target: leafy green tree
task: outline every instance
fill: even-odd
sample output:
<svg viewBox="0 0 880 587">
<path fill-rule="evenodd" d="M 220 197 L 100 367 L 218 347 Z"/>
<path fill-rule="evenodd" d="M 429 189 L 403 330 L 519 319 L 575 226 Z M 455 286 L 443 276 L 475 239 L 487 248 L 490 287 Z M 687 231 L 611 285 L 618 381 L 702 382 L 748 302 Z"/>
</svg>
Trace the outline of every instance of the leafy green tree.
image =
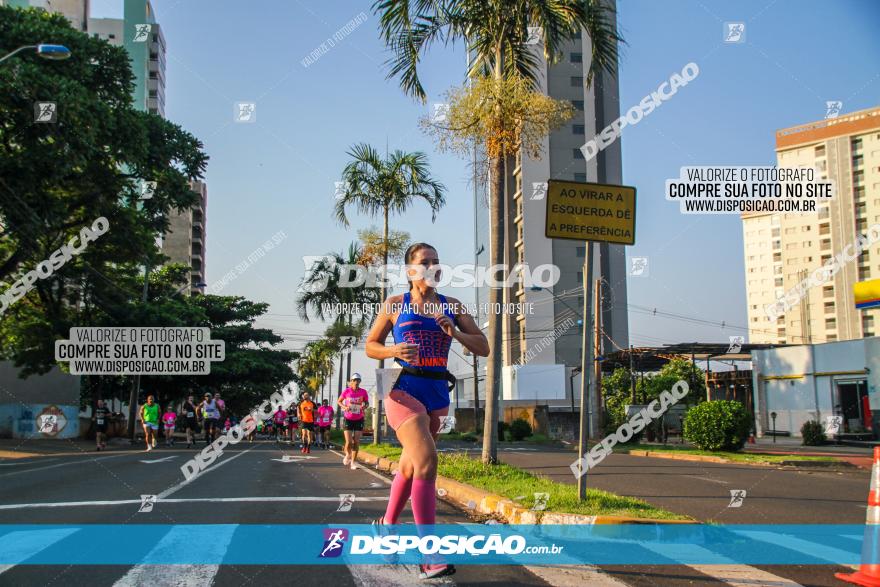
<svg viewBox="0 0 880 587">
<path fill-rule="evenodd" d="M 126 51 L 73 29 L 63 16 L 42 11 L 0 7 L 0 46 L 7 50 L 50 40 L 70 47 L 72 56 L 63 62 L 48 62 L 31 53 L 18 54 L 0 68 L 0 283 L 0 292 L 9 288 L 98 218 L 106 218 L 110 229 L 77 255 L 73 255 L 49 277 L 35 281 L 33 289 L 7 309 L 0 324 L 0 358 L 14 360 L 23 376 L 47 371 L 54 363 L 54 339 L 67 336 L 70 326 L 123 325 L 129 320 L 128 304 L 142 295 L 141 265 L 159 266 L 165 260 L 155 246 L 155 235 L 167 231 L 170 210 L 187 208 L 196 201 L 188 182 L 202 177 L 207 161 L 200 142 L 184 130 L 161 117 L 134 109 L 131 96 L 133 79 Z M 35 123 L 34 112 L 36 102 L 53 102 L 58 106 L 56 123 Z M 143 181 L 157 182 L 152 198 L 141 200 Z"/>
<path fill-rule="evenodd" d="M 551 64 L 559 59 L 563 42 L 584 30 L 591 42 L 590 70 L 586 80 L 589 84 L 596 73 L 604 70 L 614 75 L 617 59 L 617 44 L 621 39 L 614 26 L 613 14 L 602 0 L 444 0 L 413 2 L 409 0 L 376 0 L 372 8 L 379 15 L 381 36 L 391 51 L 389 77 L 398 77 L 403 92 L 424 102 L 427 96 L 419 77 L 418 64 L 428 48 L 440 41 L 445 46 L 462 40 L 471 58 L 468 75 L 491 101 L 481 106 L 479 100 L 467 99 L 478 95 L 463 93 L 462 104 L 470 104 L 489 115 L 478 118 L 484 131 L 482 139 L 488 158 L 490 209 L 490 265 L 502 265 L 504 261 L 504 215 L 512 203 L 505 196 L 505 159 L 515 155 L 522 133 L 528 125 L 527 116 L 547 117 L 537 125 L 538 130 L 552 126 L 556 117 L 540 101 L 522 90 L 519 80 L 526 80 L 533 89 L 538 75 L 538 64 L 531 44 L 529 27 L 541 27 L 544 55 Z M 498 402 L 500 388 L 502 335 L 499 316 L 490 313 L 488 338 L 493 352 L 488 365 L 482 461 L 486 463 L 497 463 L 497 440 Z M 503 301 L 500 288 L 490 288 L 489 304 L 496 305 Z M 503 96 L 511 91 L 518 99 L 507 103 Z M 511 116 L 504 104 L 520 105 Z M 460 130 L 465 133 L 469 127 L 461 126 Z"/>
</svg>

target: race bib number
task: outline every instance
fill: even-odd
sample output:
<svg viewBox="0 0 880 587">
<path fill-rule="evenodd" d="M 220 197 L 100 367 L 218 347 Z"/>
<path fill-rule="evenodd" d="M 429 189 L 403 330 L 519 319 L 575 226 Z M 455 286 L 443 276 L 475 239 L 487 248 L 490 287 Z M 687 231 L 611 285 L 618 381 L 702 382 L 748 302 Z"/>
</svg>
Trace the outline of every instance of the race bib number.
<svg viewBox="0 0 880 587">
<path fill-rule="evenodd" d="M 104 419 L 102 418 L 98 418 L 97 417 L 96 422 L 99 425 L 103 425 L 104 423 Z"/>
<path fill-rule="evenodd" d="M 193 418 L 194 416 L 194 412 L 187 412 L 186 414 L 187 418 Z"/>
<path fill-rule="evenodd" d="M 349 403 L 348 408 L 349 412 L 352 414 L 360 414 L 362 410 L 362 404 L 360 403 Z"/>
</svg>

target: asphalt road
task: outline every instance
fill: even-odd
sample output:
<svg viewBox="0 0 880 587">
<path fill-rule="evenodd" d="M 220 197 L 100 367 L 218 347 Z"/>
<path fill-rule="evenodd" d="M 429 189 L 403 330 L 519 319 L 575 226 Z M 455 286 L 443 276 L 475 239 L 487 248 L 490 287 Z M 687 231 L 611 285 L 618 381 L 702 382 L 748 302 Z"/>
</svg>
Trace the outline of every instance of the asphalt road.
<svg viewBox="0 0 880 587">
<path fill-rule="evenodd" d="M 299 452 L 268 441 L 229 447 L 223 459 L 190 483 L 185 483 L 179 467 L 195 451 L 163 448 L 150 452 L 124 450 L 95 453 L 74 452 L 22 459 L 0 459 L 0 524 L 40 524 L 348 524 L 367 523 L 383 513 L 389 479 L 363 467 L 353 472 L 341 465 L 341 458 L 332 452 L 316 450 L 307 461 L 283 462 L 283 454 L 299 456 Z M 174 566 L 139 565 L 65 566 L 28 565 L 24 559 L 19 565 L 0 567 L 0 586 L 61 585 L 289 585 L 406 585 L 419 583 L 415 567 L 399 565 L 367 566 L 266 566 L 214 565 Z M 580 566 L 490 566 L 460 565 L 456 575 L 432 583 L 471 585 L 701 585 L 717 583 L 739 585 L 841 585 L 832 578 L 835 567 L 661 566 L 590 567 Z M 687 487 L 693 487 L 693 503 L 717 498 L 700 494 L 701 489 L 719 484 L 692 479 L 672 497 L 659 495 L 668 492 L 644 486 L 640 489 L 683 503 L 688 501 Z M 438 507 L 438 523 L 471 523 L 466 514 L 442 502 Z M 846 516 L 856 515 L 855 497 L 843 499 L 833 494 L 813 499 L 832 502 L 839 499 Z M 608 482 L 627 473 L 627 456 L 621 463 L 607 462 Z M 337 512 L 339 493 L 353 493 L 357 497 L 350 512 Z M 154 494 L 161 497 L 151 512 L 138 513 L 142 494 Z M 784 478 L 761 478 L 754 486 L 771 488 L 777 482 L 789 483 L 789 471 Z M 225 548 L 233 536 L 220 535 L 204 548 Z M 656 472 L 660 487 L 668 487 L 662 479 L 680 476 L 670 469 Z M 662 469 L 666 466 L 632 461 L 630 476 L 648 465 Z M 265 545 L 269 548 L 303 549 L 303 544 Z M 101 543 L 77 545 L 78 549 L 101 549 Z M 729 474 L 745 476 L 767 474 L 748 470 Z M 509 460 L 530 458 L 524 455 L 504 455 Z M 600 484 L 602 477 L 599 473 L 590 478 Z M 408 509 L 402 521 L 412 521 Z M 825 483 L 835 478 L 822 473 Z M 868 487 L 862 482 L 862 501 Z M 278 497 L 300 501 L 269 500 Z"/>
<path fill-rule="evenodd" d="M 588 472 L 588 486 L 642 499 L 656 506 L 706 522 L 711 521 L 728 524 L 863 524 L 865 520 L 867 496 L 870 480 L 870 471 L 854 468 L 839 472 L 816 468 L 768 467 L 730 463 L 717 463 L 644 457 L 614 453 Z M 563 483 L 574 483 L 575 479 L 569 467 L 576 459 L 575 452 L 563 450 L 530 450 L 526 447 L 499 451 L 500 460 Z M 732 490 L 746 490 L 745 498 L 738 507 L 730 507 Z"/>
</svg>

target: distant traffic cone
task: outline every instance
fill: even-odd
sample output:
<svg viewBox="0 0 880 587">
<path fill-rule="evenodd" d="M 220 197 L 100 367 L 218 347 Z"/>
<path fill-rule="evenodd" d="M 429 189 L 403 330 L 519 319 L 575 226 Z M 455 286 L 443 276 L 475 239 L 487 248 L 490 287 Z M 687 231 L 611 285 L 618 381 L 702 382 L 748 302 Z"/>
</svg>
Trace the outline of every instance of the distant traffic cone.
<svg viewBox="0 0 880 587">
<path fill-rule="evenodd" d="M 851 574 L 836 573 L 835 577 L 844 581 L 865 587 L 880 587 L 880 545 L 880 447 L 875 447 L 867 509 L 866 523 L 862 551 L 862 563 L 859 571 Z"/>
</svg>

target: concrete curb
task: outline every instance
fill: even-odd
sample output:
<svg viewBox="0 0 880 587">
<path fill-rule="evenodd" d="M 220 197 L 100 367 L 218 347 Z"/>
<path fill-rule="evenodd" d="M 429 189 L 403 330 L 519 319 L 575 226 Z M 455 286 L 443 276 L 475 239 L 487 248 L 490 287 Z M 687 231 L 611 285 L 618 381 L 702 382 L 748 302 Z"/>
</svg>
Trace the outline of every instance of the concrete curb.
<svg viewBox="0 0 880 587">
<path fill-rule="evenodd" d="M 452 479 L 438 475 L 436 485 L 441 498 L 465 510 L 490 515 L 498 515 L 511 524 L 564 524 L 568 525 L 623 524 L 694 524 L 699 522 L 686 520 L 661 520 L 603 515 L 593 516 L 543 511 L 534 511 L 523 507 L 513 501 Z M 358 455 L 358 460 L 379 470 L 390 473 L 396 470 L 398 462 L 361 451 Z"/>
<path fill-rule="evenodd" d="M 729 463 L 736 462 L 721 457 L 706 455 L 678 454 L 633 449 L 628 451 L 628 454 L 635 456 L 670 459 L 671 460 L 698 461 L 720 463 Z M 739 464 L 755 464 L 759 466 L 767 466 L 759 463 L 736 463 Z"/>
<path fill-rule="evenodd" d="M 841 460 L 831 455 L 836 460 L 830 461 L 803 461 L 795 460 L 776 463 L 766 463 L 737 461 L 721 457 L 706 455 L 678 454 L 634 449 L 627 451 L 629 455 L 656 458 L 660 458 L 672 460 L 696 461 L 742 465 L 768 468 L 784 466 L 800 468 L 814 468 L 831 469 L 838 468 L 847 470 L 851 468 L 861 468 L 856 465 Z M 770 453 L 743 453 L 760 455 Z"/>
</svg>

